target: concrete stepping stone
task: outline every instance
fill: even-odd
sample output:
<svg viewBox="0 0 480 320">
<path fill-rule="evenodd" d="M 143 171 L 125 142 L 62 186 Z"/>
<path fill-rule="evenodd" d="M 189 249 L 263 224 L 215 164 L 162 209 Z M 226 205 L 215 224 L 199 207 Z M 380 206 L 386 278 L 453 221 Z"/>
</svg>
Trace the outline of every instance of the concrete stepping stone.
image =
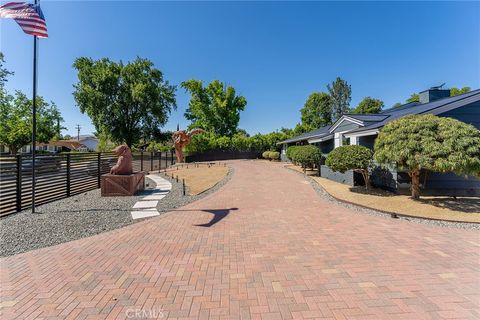
<svg viewBox="0 0 480 320">
<path fill-rule="evenodd" d="M 132 209 L 138 209 L 131 212 L 132 219 L 137 219 L 151 217 L 160 215 L 156 208 L 159 200 L 163 199 L 172 189 L 172 184 L 167 180 L 156 175 L 148 175 L 147 177 L 155 182 L 156 186 L 151 192 L 150 194 L 144 197 L 135 203 Z"/>
<path fill-rule="evenodd" d="M 158 211 L 155 208 L 154 210 L 150 210 L 134 211 L 131 212 L 132 219 L 137 219 L 149 217 L 158 216 L 160 215 Z"/>
<path fill-rule="evenodd" d="M 166 195 L 167 194 L 152 194 L 154 195 L 149 195 L 144 197 L 142 200 L 159 200 L 163 199 Z"/>
<path fill-rule="evenodd" d="M 133 208 L 135 209 L 142 208 L 156 208 L 158 201 L 138 201 L 138 202 L 134 204 Z"/>
</svg>

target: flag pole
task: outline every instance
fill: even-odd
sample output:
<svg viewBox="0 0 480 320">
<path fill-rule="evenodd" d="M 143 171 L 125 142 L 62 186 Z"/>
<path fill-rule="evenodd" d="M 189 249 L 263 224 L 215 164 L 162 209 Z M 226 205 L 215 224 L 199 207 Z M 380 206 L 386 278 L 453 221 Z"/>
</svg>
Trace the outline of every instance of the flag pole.
<svg viewBox="0 0 480 320">
<path fill-rule="evenodd" d="M 36 142 L 36 107 L 37 85 L 37 37 L 38 36 L 34 35 L 33 52 L 33 86 L 32 109 L 32 146 L 31 150 L 32 158 L 32 198 L 31 196 L 32 203 L 32 213 L 35 213 L 35 183 L 36 178 L 35 174 L 36 168 L 35 164 Z M 34 4 L 38 5 L 37 0 L 34 0 Z"/>
</svg>

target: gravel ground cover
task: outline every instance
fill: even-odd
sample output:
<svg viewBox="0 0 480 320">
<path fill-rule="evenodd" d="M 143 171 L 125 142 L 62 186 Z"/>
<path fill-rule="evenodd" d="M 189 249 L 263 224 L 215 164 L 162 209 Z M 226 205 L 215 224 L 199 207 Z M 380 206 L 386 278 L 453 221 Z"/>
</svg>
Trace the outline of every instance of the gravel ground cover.
<svg viewBox="0 0 480 320">
<path fill-rule="evenodd" d="M 286 166 L 284 167 L 296 173 L 305 177 L 309 181 L 312 186 L 322 198 L 330 202 L 336 203 L 338 205 L 352 209 L 352 211 L 364 214 L 368 214 L 373 215 L 380 216 L 386 219 L 392 219 L 391 215 L 384 212 L 377 211 L 341 201 L 338 200 L 333 197 L 324 189 L 311 177 L 302 173 L 292 168 Z M 436 220 L 408 217 L 403 217 L 399 216 L 395 219 L 399 219 L 413 222 L 418 223 L 442 226 L 443 227 L 449 227 L 467 229 L 471 229 L 480 230 L 480 224 L 475 223 L 455 222 Z"/>
<path fill-rule="evenodd" d="M 133 205 L 144 196 L 149 194 L 149 190 L 156 186 L 153 182 L 147 178 L 146 189 L 142 194 L 131 197 L 100 197 L 100 189 L 87 192 L 37 207 L 37 213 L 32 214 L 30 209 L 0 218 L 0 256 L 8 256 L 36 249 L 50 246 L 86 237 L 123 227 L 144 220 L 140 219 L 132 220 L 130 211 Z M 230 169 L 226 177 L 210 189 L 198 195 L 192 196 L 183 196 L 182 184 L 162 174 L 160 176 L 172 182 L 172 190 L 166 197 L 159 201 L 157 208 L 160 213 L 164 213 L 197 200 L 217 190 L 230 180 L 234 169 Z"/>
</svg>

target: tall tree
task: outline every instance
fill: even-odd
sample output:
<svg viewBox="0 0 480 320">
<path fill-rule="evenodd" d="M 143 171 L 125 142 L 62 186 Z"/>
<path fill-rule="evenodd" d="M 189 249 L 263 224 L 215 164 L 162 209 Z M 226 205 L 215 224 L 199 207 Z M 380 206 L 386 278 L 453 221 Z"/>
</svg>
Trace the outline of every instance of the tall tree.
<svg viewBox="0 0 480 320">
<path fill-rule="evenodd" d="M 317 129 L 323 127 L 332 123 L 332 98 L 327 93 L 321 92 L 315 92 L 310 95 L 301 110 L 300 109 L 302 125 L 313 129 Z"/>
<path fill-rule="evenodd" d="M 342 116 L 342 114 L 346 113 L 350 110 L 349 107 L 351 99 L 351 86 L 344 80 L 339 77 L 337 77 L 335 81 L 327 85 L 328 90 L 332 100 L 332 106 L 333 112 L 332 116 L 334 121 Z"/>
<path fill-rule="evenodd" d="M 406 101 L 408 103 L 417 102 L 421 101 L 420 100 L 419 94 L 415 93 L 413 93 Z"/>
<path fill-rule="evenodd" d="M 381 111 L 384 106 L 384 105 L 383 101 L 369 97 L 365 97 L 353 111 L 353 113 L 362 113 L 366 114 L 371 113 L 377 113 L 381 112 Z"/>
<path fill-rule="evenodd" d="M 7 146 L 13 155 L 22 147 L 31 142 L 32 128 L 31 124 L 32 118 L 31 109 L 32 111 L 32 101 L 19 91 L 17 91 L 14 96 L 9 95 L 3 96 L 0 102 L 0 117 L 2 124 L 0 127 L 0 143 Z M 53 138 L 58 138 L 58 124 L 64 122 L 57 107 L 53 102 L 47 103 L 41 96 L 37 96 L 36 102 L 37 110 L 37 133 L 36 135 L 38 142 L 45 143 L 49 142 Z"/>
<path fill-rule="evenodd" d="M 182 82 L 181 86 L 191 95 L 189 106 L 185 113 L 185 117 L 192 122 L 189 128 L 198 127 L 221 136 L 233 136 L 237 131 L 238 125 L 240 118 L 240 112 L 244 110 L 247 103 L 246 99 L 242 96 L 236 95 L 235 89 L 229 85 L 225 85 L 218 80 L 214 80 L 204 88 L 202 81 L 193 79 Z"/>
<path fill-rule="evenodd" d="M 3 53 L 1 51 L 0 54 L 0 89 L 4 87 L 4 83 L 8 80 L 7 79 L 8 76 L 13 74 L 14 73 L 10 71 L 3 67 L 4 62 L 5 62 Z"/>
<path fill-rule="evenodd" d="M 176 109 L 175 87 L 165 80 L 162 72 L 154 67 L 153 63 L 146 59 L 138 58 L 126 64 L 122 62 L 117 63 L 105 58 L 98 60 L 94 60 L 84 57 L 76 59 L 73 65 L 78 71 L 78 83 L 74 86 L 75 90 L 73 95 L 82 113 L 86 113 L 91 119 L 98 133 L 108 133 L 113 142 L 120 143 L 125 143 L 130 146 L 146 136 L 157 133 L 158 128 L 164 126 L 172 109 Z"/>
<path fill-rule="evenodd" d="M 471 88 L 467 86 L 460 88 L 452 87 L 450 90 L 450 96 L 455 96 L 466 93 L 471 91 Z"/>
</svg>

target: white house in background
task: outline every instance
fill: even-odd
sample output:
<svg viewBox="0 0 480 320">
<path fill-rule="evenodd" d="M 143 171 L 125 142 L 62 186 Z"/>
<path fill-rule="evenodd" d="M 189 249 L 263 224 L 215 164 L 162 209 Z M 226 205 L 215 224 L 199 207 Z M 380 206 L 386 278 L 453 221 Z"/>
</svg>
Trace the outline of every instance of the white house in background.
<svg viewBox="0 0 480 320">
<path fill-rule="evenodd" d="M 71 140 L 77 141 L 84 146 L 85 146 L 86 150 L 79 150 L 82 151 L 96 151 L 97 146 L 99 142 L 98 138 L 97 138 L 93 135 L 80 135 L 78 141 L 77 139 L 73 139 Z"/>
<path fill-rule="evenodd" d="M 55 153 L 59 152 L 80 151 L 86 152 L 91 151 L 95 151 L 99 141 L 95 136 L 91 135 L 80 135 L 78 139 L 74 139 L 53 141 L 53 140 L 47 143 L 37 143 L 36 150 L 50 152 Z M 31 153 L 31 145 L 26 145 L 19 149 L 17 153 Z M 9 147 L 1 145 L 0 148 L 0 153 L 9 153 Z"/>
</svg>

